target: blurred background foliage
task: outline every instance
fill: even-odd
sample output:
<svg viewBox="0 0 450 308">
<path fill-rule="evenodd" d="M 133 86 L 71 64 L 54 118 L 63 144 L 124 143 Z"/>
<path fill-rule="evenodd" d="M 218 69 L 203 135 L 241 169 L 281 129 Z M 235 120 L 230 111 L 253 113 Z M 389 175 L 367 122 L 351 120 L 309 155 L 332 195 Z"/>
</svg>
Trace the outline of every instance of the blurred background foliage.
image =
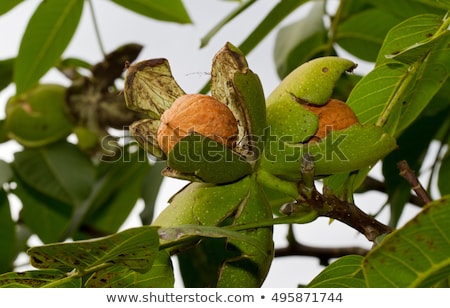
<svg viewBox="0 0 450 308">
<path fill-rule="evenodd" d="M 111 52 L 105 52 L 99 36 L 99 45 L 104 57 L 102 61 L 93 64 L 79 58 L 64 58 L 64 52 L 74 36 L 84 10 L 91 10 L 93 15 L 108 14 L 94 11 L 94 1 L 76 0 L 46 0 L 39 4 L 29 20 L 16 57 L 0 59 L 0 91 L 13 84 L 16 93 L 4 104 L 6 117 L 0 120 L 0 142 L 21 144 L 12 162 L 0 161 L 0 247 L 0 272 L 13 271 L 17 256 L 28 249 L 27 242 L 31 235 L 37 235 L 44 244 L 64 241 L 68 239 L 80 240 L 113 234 L 117 232 L 139 200 L 143 200 L 145 205 L 140 217 L 142 224 L 147 226 L 153 219 L 154 206 L 162 179 L 160 173 L 164 163 L 151 161 L 128 134 L 127 127 L 141 115 L 126 109 L 120 86 L 125 62 L 134 62 L 144 46 L 131 43 L 121 45 Z M 273 63 L 280 79 L 304 62 L 320 56 L 349 54 L 356 58 L 378 65 L 381 49 L 390 29 L 411 18 L 418 17 L 417 23 L 425 32 L 433 29 L 429 16 L 448 17 L 449 2 L 445 0 L 373 0 L 305 1 L 282 0 L 273 2 L 265 16 L 255 16 L 253 29 L 238 46 L 247 55 L 272 32 L 276 31 Z M 377 191 L 386 194 L 386 204 L 391 214 L 390 225 L 395 228 L 407 202 L 421 208 L 425 203 L 410 192 L 412 187 L 398 174 L 397 161 L 406 160 L 419 175 L 427 172 L 429 180 L 424 186 L 437 199 L 450 193 L 450 155 L 448 151 L 450 124 L 448 29 L 441 42 L 435 43 L 444 46 L 436 56 L 444 68 L 435 75 L 427 74 L 425 88 L 426 100 L 414 119 L 398 135 L 398 148 L 382 161 L 383 180 L 367 176 L 358 188 L 358 193 Z M 128 0 L 111 0 L 117 5 L 151 19 L 178 24 L 194 23 L 181 0 L 150 1 Z M 235 1 L 235 8 L 199 40 L 205 47 L 217 33 L 254 4 L 255 0 Z M 363 76 L 352 74 L 342 79 L 335 91 L 335 97 L 345 100 Z M 68 86 L 41 83 L 42 78 L 50 69 L 57 69 L 68 82 Z M 280 28 L 279 24 L 295 11 L 304 8 L 307 3 L 309 12 L 306 16 Z M 0 3 L 0 17 L 13 11 L 23 1 L 5 0 Z M 19 218 L 15 221 L 11 215 L 11 202 L 14 198 L 21 206 Z M 433 164 L 429 170 L 422 169 L 424 159 L 432 155 Z M 93 31 L 98 32 L 97 24 L 93 24 Z"/>
</svg>

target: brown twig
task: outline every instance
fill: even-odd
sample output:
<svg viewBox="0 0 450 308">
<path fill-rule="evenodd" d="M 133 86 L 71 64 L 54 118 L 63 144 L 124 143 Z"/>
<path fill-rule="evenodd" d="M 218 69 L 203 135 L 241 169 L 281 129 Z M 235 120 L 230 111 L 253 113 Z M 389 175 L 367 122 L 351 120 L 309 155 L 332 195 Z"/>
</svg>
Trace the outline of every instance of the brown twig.
<svg viewBox="0 0 450 308">
<path fill-rule="evenodd" d="M 320 264 L 325 266 L 329 264 L 330 259 L 338 258 L 346 255 L 353 254 L 357 254 L 363 256 L 367 254 L 368 250 L 360 247 L 317 247 L 305 245 L 297 242 L 293 242 L 295 243 L 290 243 L 287 247 L 279 248 L 275 249 L 275 257 L 291 256 L 295 255 L 300 256 L 309 256 L 319 258 Z"/>
<path fill-rule="evenodd" d="M 338 220 L 344 223 L 365 235 L 369 241 L 374 241 L 378 236 L 392 232 L 392 228 L 379 222 L 373 217 L 360 210 L 355 204 L 338 199 L 335 195 L 322 195 L 317 190 L 313 190 L 310 198 L 303 200 L 318 212 L 320 216 L 323 216 Z"/>
<path fill-rule="evenodd" d="M 403 160 L 397 163 L 397 165 L 400 171 L 399 174 L 406 179 L 418 197 L 426 203 L 424 204 L 426 204 L 432 201 L 425 189 L 424 189 L 414 171 L 409 167 L 408 163 L 404 160 Z"/>
<path fill-rule="evenodd" d="M 307 256 L 314 257 L 318 258 L 321 265 L 325 266 L 329 265 L 331 259 L 338 258 L 347 255 L 351 254 L 355 254 L 365 256 L 369 251 L 360 247 L 325 247 L 318 247 L 306 245 L 299 243 L 294 234 L 293 226 L 289 224 L 289 230 L 287 236 L 288 244 L 286 247 L 280 248 L 275 249 L 275 257 L 291 256 L 295 255 L 300 256 Z"/>
<path fill-rule="evenodd" d="M 303 159 L 302 170 L 302 180 L 298 185 L 299 197 L 297 201 L 300 206 L 308 206 L 314 209 L 319 215 L 335 219 L 340 221 L 346 224 L 365 235 L 369 241 L 374 241 L 378 236 L 392 232 L 392 228 L 383 224 L 361 210 L 354 204 L 341 199 L 330 193 L 321 194 L 317 190 L 314 183 L 314 161 L 309 155 L 305 155 Z"/>
</svg>

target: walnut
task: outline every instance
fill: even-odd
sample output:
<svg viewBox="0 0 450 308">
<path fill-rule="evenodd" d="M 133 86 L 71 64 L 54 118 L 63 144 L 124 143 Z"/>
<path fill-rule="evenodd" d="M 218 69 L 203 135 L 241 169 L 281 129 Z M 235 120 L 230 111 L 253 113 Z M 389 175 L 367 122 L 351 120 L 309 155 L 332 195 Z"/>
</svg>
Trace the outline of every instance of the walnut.
<svg viewBox="0 0 450 308">
<path fill-rule="evenodd" d="M 199 94 L 186 94 L 176 99 L 170 108 L 163 113 L 161 117 L 161 123 L 158 129 L 157 136 L 158 144 L 165 154 L 169 153 L 178 141 L 191 133 L 195 132 L 221 143 L 233 149 L 236 142 L 238 131 L 238 127 L 237 122 L 232 112 L 225 104 L 210 96 Z"/>
<path fill-rule="evenodd" d="M 317 115 L 319 122 L 319 126 L 314 136 L 309 141 L 319 141 L 324 138 L 332 130 L 336 131 L 345 129 L 359 122 L 358 119 L 352 109 L 344 102 L 337 99 L 331 99 L 324 105 L 316 106 L 305 104 L 303 106 Z"/>
</svg>

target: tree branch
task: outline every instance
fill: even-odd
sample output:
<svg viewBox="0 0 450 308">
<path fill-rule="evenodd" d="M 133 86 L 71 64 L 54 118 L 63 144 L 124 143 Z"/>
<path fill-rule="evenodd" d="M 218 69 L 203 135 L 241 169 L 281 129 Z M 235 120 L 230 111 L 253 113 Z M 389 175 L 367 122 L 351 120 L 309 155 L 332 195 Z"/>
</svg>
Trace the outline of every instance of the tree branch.
<svg viewBox="0 0 450 308">
<path fill-rule="evenodd" d="M 289 231 L 287 237 L 288 243 L 287 247 L 275 249 L 275 257 L 291 256 L 295 255 L 300 256 L 307 256 L 314 257 L 318 258 L 321 265 L 325 266 L 329 265 L 331 259 L 338 258 L 347 255 L 351 254 L 355 254 L 365 256 L 369 251 L 360 247 L 336 247 L 332 248 L 328 247 L 327 248 L 321 247 L 310 246 L 299 243 L 296 239 L 294 234 L 292 225 L 289 225 Z"/>
<path fill-rule="evenodd" d="M 315 257 L 319 259 L 321 265 L 325 266 L 329 265 L 330 259 L 338 258 L 347 255 L 351 254 L 355 254 L 365 256 L 369 251 L 360 247 L 326 247 L 328 248 L 309 246 L 296 242 L 294 243 L 290 243 L 287 247 L 275 249 L 275 257 L 292 256 L 294 255 L 299 256 L 308 256 Z"/>
<path fill-rule="evenodd" d="M 432 201 L 418 179 L 414 171 L 409 167 L 408 163 L 404 160 L 403 160 L 397 163 L 397 165 L 400 171 L 400 175 L 406 179 L 419 198 L 426 204 Z"/>
<path fill-rule="evenodd" d="M 392 232 L 392 228 L 383 224 L 361 210 L 354 204 L 340 199 L 334 195 L 327 192 L 327 188 L 324 186 L 324 194 L 320 194 L 317 190 L 314 183 L 314 162 L 311 156 L 307 154 L 303 157 L 302 168 L 302 180 L 298 185 L 299 197 L 297 201 L 298 206 L 308 206 L 315 210 L 319 215 L 339 220 L 363 234 L 364 234 L 369 241 L 374 241 L 378 236 Z"/>
</svg>

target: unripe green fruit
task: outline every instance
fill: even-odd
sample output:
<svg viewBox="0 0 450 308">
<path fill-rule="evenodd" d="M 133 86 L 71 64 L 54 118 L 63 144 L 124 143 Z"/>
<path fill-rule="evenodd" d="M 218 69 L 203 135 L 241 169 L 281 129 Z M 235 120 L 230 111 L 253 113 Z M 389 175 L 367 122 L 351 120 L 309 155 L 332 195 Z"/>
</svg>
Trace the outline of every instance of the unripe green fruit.
<svg viewBox="0 0 450 308">
<path fill-rule="evenodd" d="M 73 125 L 69 119 L 65 109 L 65 100 L 66 88 L 62 86 L 53 84 L 39 85 L 27 92 L 18 96 L 11 97 L 8 101 L 6 107 L 6 114 L 5 127 L 8 137 L 15 140 L 24 146 L 29 147 L 36 147 L 41 146 L 66 138 L 72 131 Z"/>
<path fill-rule="evenodd" d="M 301 101 L 314 105 L 322 105 L 326 103 L 331 96 L 334 86 L 342 74 L 346 71 L 352 71 L 357 65 L 349 60 L 337 57 L 327 57 L 317 58 L 303 64 L 286 76 L 276 89 L 270 95 L 267 100 L 268 105 L 282 101 L 290 100 Z"/>
</svg>

